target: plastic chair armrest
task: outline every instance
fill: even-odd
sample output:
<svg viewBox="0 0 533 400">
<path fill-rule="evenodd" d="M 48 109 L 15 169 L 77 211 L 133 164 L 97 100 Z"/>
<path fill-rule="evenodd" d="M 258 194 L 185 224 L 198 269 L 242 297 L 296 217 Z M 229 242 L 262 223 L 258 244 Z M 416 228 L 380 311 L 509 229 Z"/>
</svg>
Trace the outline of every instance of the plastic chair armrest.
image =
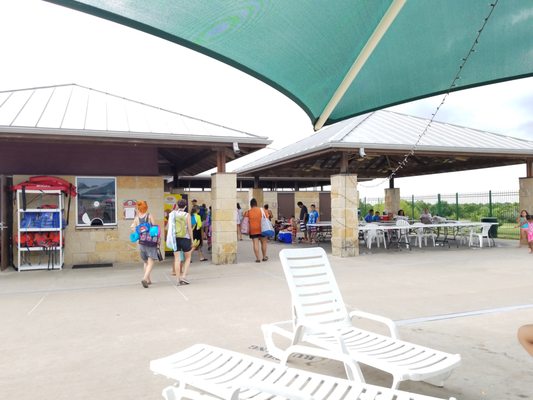
<svg viewBox="0 0 533 400">
<path fill-rule="evenodd" d="M 392 319 L 382 316 L 358 310 L 354 310 L 349 313 L 350 318 L 356 317 L 368 319 L 385 324 L 388 328 L 390 332 L 390 336 L 395 339 L 400 339 L 399 334 L 398 328 L 396 324 Z"/>
</svg>

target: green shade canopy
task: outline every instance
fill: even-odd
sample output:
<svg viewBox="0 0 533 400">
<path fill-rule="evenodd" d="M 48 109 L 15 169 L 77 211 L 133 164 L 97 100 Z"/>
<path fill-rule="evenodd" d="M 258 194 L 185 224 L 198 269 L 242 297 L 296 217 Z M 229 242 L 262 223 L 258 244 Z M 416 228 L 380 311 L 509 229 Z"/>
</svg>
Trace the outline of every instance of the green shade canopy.
<svg viewBox="0 0 533 400">
<path fill-rule="evenodd" d="M 349 0 L 321 1 L 217 0 L 201 1 L 179 0 L 47 0 L 52 2 L 126 25 L 177 43 L 217 59 L 254 76 L 282 92 L 303 108 L 318 129 L 323 123 L 329 124 L 377 109 L 449 91 L 459 71 L 459 77 L 451 91 L 533 75 L 533 0 L 439 0 Z M 474 52 L 469 52 L 482 29 Z M 330 112 L 323 113 L 335 96 Z M 334 96 L 344 81 L 345 90 Z M 351 81 L 345 77 L 355 71 Z"/>
</svg>

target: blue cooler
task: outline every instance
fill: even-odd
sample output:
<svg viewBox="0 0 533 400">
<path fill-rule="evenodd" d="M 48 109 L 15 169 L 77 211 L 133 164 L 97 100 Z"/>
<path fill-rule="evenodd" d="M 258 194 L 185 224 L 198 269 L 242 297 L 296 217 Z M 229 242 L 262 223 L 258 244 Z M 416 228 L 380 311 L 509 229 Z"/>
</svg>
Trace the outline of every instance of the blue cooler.
<svg viewBox="0 0 533 400">
<path fill-rule="evenodd" d="M 292 234 L 289 232 L 279 232 L 278 235 L 278 239 L 280 242 L 292 244 Z"/>
</svg>

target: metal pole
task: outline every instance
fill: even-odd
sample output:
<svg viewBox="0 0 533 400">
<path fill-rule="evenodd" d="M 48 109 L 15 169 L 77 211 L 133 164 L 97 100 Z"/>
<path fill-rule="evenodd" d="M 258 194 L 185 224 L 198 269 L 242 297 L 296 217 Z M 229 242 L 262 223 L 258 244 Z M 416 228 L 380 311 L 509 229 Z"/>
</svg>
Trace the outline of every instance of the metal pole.
<svg viewBox="0 0 533 400">
<path fill-rule="evenodd" d="M 489 192 L 489 217 L 492 217 L 493 215 L 492 198 L 492 193 L 490 189 Z"/>
<path fill-rule="evenodd" d="M 388 9 L 354 62 L 348 72 L 319 117 L 313 129 L 317 131 L 321 128 L 327 120 L 363 67 L 372 54 L 380 41 L 392 24 L 407 0 L 394 0 Z"/>
<path fill-rule="evenodd" d="M 411 206 L 412 211 L 411 216 L 412 214 L 412 219 L 415 219 L 415 204 L 414 195 L 412 195 Z"/>
<path fill-rule="evenodd" d="M 459 220 L 460 216 L 459 218 L 459 197 L 457 191 L 456 194 L 456 220 Z"/>
<path fill-rule="evenodd" d="M 441 198 L 441 196 L 440 192 L 437 196 L 437 201 L 438 199 L 437 206 L 437 214 L 440 216 L 442 216 Z"/>
</svg>

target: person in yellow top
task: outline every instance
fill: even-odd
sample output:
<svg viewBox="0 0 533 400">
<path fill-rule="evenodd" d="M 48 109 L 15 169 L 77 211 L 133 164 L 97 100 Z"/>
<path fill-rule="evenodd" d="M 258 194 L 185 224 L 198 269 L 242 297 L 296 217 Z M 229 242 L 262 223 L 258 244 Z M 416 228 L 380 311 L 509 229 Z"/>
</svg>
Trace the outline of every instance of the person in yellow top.
<svg viewBox="0 0 533 400">
<path fill-rule="evenodd" d="M 191 221 L 191 217 L 189 213 L 185 211 L 188 202 L 184 199 L 180 199 L 178 202 L 178 208 L 169 214 L 167 236 L 166 241 L 167 247 L 173 249 L 175 258 L 176 261 L 179 256 L 178 252 L 182 251 L 184 255 L 184 261 L 182 267 L 181 275 L 178 274 L 179 269 L 179 265 L 175 269 L 177 277 L 177 281 L 178 285 L 187 285 L 190 283 L 187 278 L 188 271 L 191 259 L 192 249 L 192 241 L 193 235 Z"/>
</svg>

